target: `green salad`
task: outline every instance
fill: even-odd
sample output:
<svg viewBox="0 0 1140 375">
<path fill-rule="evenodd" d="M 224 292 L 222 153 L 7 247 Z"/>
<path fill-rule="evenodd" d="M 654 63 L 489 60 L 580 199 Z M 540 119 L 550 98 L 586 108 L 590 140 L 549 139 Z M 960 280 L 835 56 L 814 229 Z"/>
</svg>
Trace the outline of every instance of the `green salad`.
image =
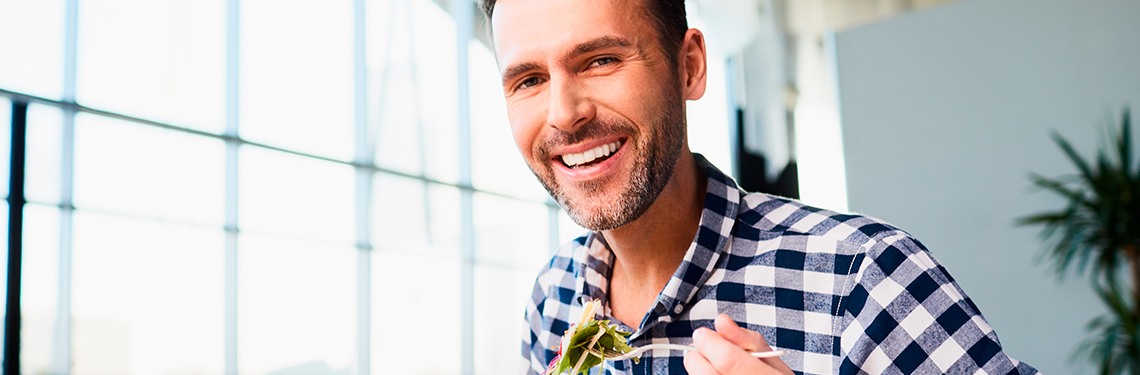
<svg viewBox="0 0 1140 375">
<path fill-rule="evenodd" d="M 584 303 L 584 309 L 582 318 L 577 324 L 572 324 L 562 337 L 561 346 L 556 348 L 558 355 L 553 359 L 544 375 L 559 375 L 566 374 L 575 375 L 587 373 L 589 369 L 601 365 L 606 358 L 619 356 L 632 350 L 628 344 L 627 337 L 632 333 L 618 331 L 616 325 L 610 325 L 608 320 L 594 320 L 595 313 L 601 309 L 601 301 L 588 301 Z"/>
</svg>

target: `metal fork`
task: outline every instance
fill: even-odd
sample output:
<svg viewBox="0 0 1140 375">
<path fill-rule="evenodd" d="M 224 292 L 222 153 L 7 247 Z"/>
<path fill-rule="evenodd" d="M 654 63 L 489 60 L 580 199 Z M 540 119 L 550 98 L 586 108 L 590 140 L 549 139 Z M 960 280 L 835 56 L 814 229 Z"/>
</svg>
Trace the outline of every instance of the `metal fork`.
<svg viewBox="0 0 1140 375">
<path fill-rule="evenodd" d="M 697 348 L 693 346 L 670 344 L 651 344 L 636 348 L 631 351 L 619 356 L 613 357 L 607 357 L 604 359 L 611 361 L 619 361 L 636 357 L 639 357 L 644 351 L 656 349 L 667 349 L 687 351 L 697 350 Z M 788 353 L 784 350 L 773 350 L 775 351 L 749 352 L 753 357 L 760 358 L 766 358 L 779 357 Z"/>
</svg>

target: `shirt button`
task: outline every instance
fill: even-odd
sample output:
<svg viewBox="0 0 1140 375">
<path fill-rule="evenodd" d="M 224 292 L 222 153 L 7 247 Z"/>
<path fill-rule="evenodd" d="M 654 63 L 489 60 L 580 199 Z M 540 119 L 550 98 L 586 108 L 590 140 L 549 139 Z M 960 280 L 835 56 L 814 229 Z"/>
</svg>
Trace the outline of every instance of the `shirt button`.
<svg viewBox="0 0 1140 375">
<path fill-rule="evenodd" d="M 683 305 L 681 304 L 677 304 L 676 306 L 675 304 L 674 313 L 676 314 L 680 314 L 683 310 Z"/>
</svg>

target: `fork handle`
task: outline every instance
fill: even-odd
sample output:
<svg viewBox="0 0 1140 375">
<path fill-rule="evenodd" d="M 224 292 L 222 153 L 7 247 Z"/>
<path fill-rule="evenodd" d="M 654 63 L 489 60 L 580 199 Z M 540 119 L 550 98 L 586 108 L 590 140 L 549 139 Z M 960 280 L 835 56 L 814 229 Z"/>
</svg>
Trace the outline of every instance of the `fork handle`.
<svg viewBox="0 0 1140 375">
<path fill-rule="evenodd" d="M 759 358 L 773 358 L 782 356 L 788 353 L 786 350 L 774 350 L 770 351 L 766 351 L 750 352 L 749 354 L 754 357 Z"/>
<path fill-rule="evenodd" d="M 643 351 L 653 349 L 667 349 L 687 351 L 693 351 L 698 349 L 694 346 L 674 344 L 651 344 L 641 348 Z M 769 358 L 782 356 L 788 353 L 786 350 L 773 350 L 771 351 L 763 351 L 749 352 L 750 355 L 757 358 Z"/>
<path fill-rule="evenodd" d="M 666 349 L 688 351 L 698 350 L 695 346 L 672 344 L 652 344 L 636 348 L 632 351 L 620 357 L 633 357 L 638 356 L 645 351 L 656 349 Z M 782 356 L 788 353 L 786 350 L 774 350 L 772 351 L 767 351 L 749 352 L 750 355 L 757 358 L 772 358 Z"/>
</svg>

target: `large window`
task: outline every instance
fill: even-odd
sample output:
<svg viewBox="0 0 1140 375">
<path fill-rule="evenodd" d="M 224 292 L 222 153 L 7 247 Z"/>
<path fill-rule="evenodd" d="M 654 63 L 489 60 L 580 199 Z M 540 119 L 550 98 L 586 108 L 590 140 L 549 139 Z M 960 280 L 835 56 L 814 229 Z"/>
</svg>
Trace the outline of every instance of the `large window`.
<svg viewBox="0 0 1140 375">
<path fill-rule="evenodd" d="M 206 0 L 51 0 L 0 1 L 0 193 L 7 194 L 12 103 L 27 103 L 25 204 L 21 221 L 21 373 L 36 374 L 495 374 L 517 372 L 523 310 L 535 276 L 556 245 L 585 232 L 554 205 L 520 158 L 512 142 L 493 53 L 479 38 L 484 23 L 472 0 Z M 729 172 L 722 63 L 711 63 L 708 95 L 719 99 L 689 106 L 691 145 Z M 0 202 L 0 224 L 7 228 L 7 203 Z"/>
<path fill-rule="evenodd" d="M 60 0 L 37 2 L 0 2 L 0 119 L 7 130 L 13 102 L 28 103 L 22 255 L 21 372 L 31 374 L 324 374 L 496 374 L 517 368 L 519 321 L 535 273 L 548 258 L 553 245 L 582 231 L 552 204 L 515 152 L 506 123 L 492 52 L 472 34 L 481 24 L 475 2 L 418 0 L 269 1 Z M 1 188 L 7 194 L 9 131 L 0 132 Z"/>
</svg>

